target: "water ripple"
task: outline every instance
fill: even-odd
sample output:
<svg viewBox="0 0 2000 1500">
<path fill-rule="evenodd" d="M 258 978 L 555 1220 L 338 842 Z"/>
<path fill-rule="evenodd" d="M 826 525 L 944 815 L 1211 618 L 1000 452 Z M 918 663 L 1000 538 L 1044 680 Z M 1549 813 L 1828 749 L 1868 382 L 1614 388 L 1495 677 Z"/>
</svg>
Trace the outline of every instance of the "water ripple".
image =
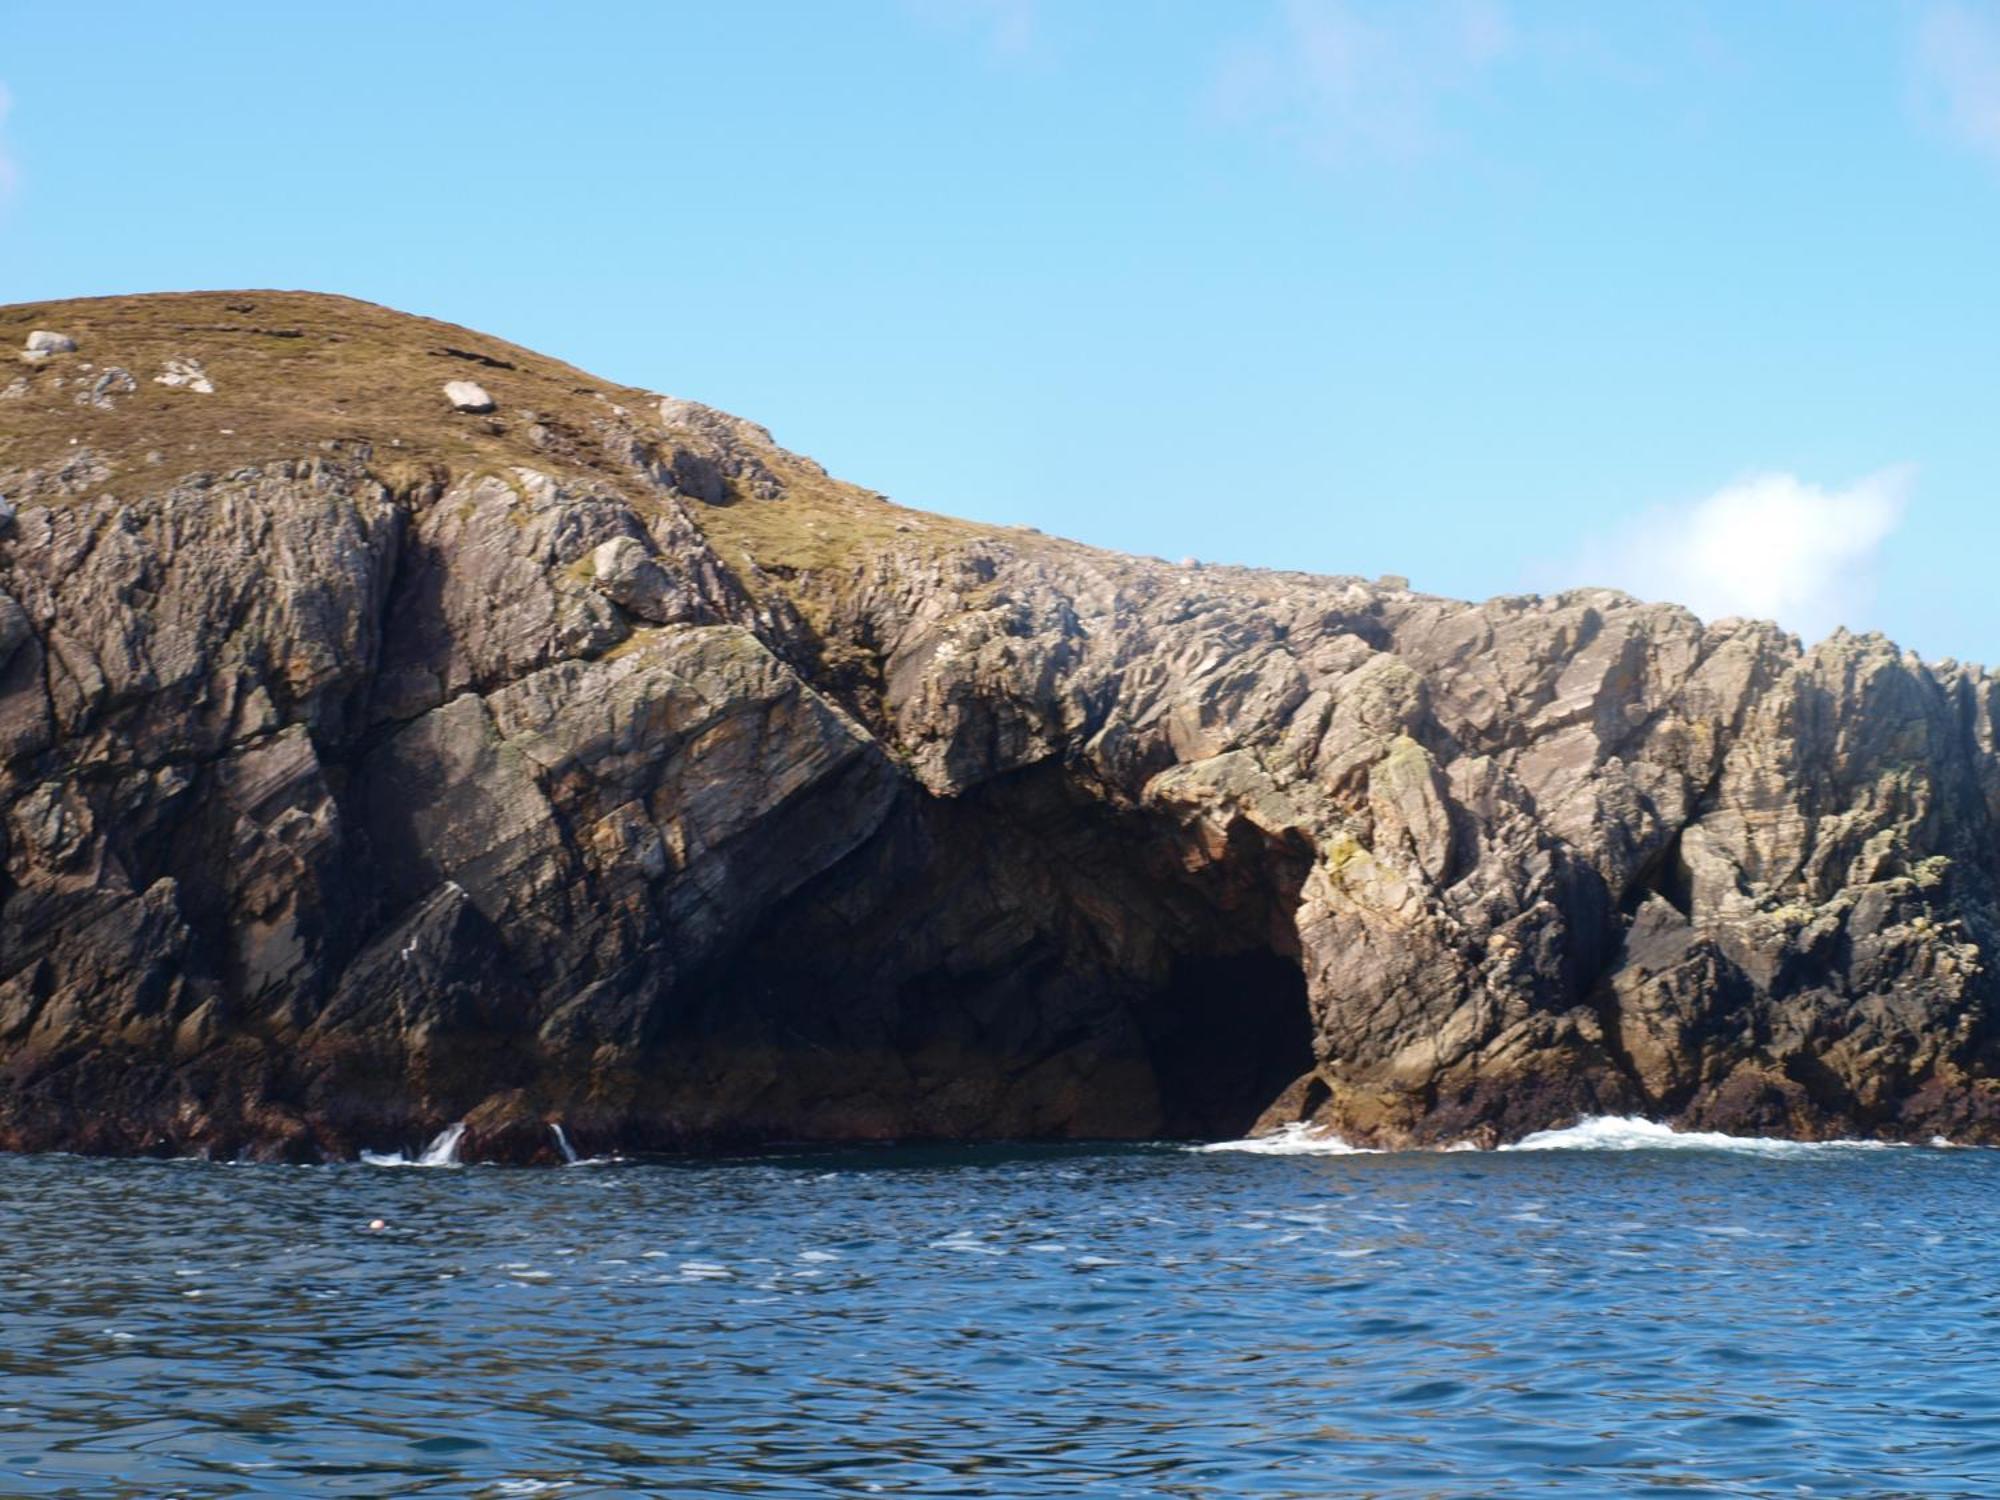
<svg viewBox="0 0 2000 1500">
<path fill-rule="evenodd" d="M 1463 1154 L 1199 1154 L 1174 1149 L 820 1153 L 705 1163 L 628 1163 L 586 1172 L 434 1172 L 0 1158 L 0 1492 L 10 1495 L 524 1495 L 1385 1497 L 1679 1495 L 1950 1496 L 2000 1493 L 2000 1383 L 1989 1351 L 2000 1310 L 2000 1153 L 1940 1150 L 1749 1152 L 1692 1148 Z"/>
</svg>

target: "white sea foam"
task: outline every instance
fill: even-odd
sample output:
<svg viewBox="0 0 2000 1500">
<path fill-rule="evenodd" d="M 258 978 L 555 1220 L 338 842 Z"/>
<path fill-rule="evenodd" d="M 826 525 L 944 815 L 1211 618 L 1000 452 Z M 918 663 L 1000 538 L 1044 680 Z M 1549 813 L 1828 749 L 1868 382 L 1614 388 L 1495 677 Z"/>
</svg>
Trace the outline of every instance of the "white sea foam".
<svg viewBox="0 0 2000 1500">
<path fill-rule="evenodd" d="M 464 1122 L 458 1122 L 446 1128 L 425 1147 L 417 1162 L 419 1166 L 434 1167 L 459 1165 L 459 1146 L 466 1129 Z"/>
<path fill-rule="evenodd" d="M 1665 1124 L 1638 1117 L 1592 1116 L 1564 1129 L 1535 1132 L 1514 1143 L 1494 1148 L 1503 1152 L 1685 1150 L 1725 1151 L 1769 1157 L 1786 1157 L 1827 1153 L 1895 1149 L 1897 1143 L 1849 1139 L 1809 1142 L 1763 1137 L 1732 1136 L 1717 1132 L 1677 1130 Z M 1198 1152 L 1222 1152 L 1282 1156 L 1338 1156 L 1385 1154 L 1372 1148 L 1355 1146 L 1327 1130 L 1296 1122 L 1263 1136 L 1197 1145 L 1186 1149 Z M 1455 1153 L 1481 1150 L 1475 1143 L 1463 1141 L 1429 1150 Z M 1941 1149 L 1952 1144 L 1940 1136 L 1930 1144 Z"/>
<path fill-rule="evenodd" d="M 557 1145 L 567 1165 L 574 1165 L 578 1163 L 579 1157 L 569 1140 L 560 1122 L 550 1122 L 550 1127 Z"/>
<path fill-rule="evenodd" d="M 1271 1134 L 1237 1140 L 1207 1143 L 1190 1148 L 1198 1152 L 1234 1152 L 1263 1155 L 1341 1155 L 1374 1154 L 1367 1149 L 1354 1146 L 1333 1134 L 1302 1123 L 1285 1125 Z"/>
<path fill-rule="evenodd" d="M 929 1248 L 990 1256 L 1005 1256 L 1008 1252 L 1007 1247 L 991 1244 L 977 1237 L 969 1230 L 959 1230 L 942 1239 L 929 1243 Z"/>
<path fill-rule="evenodd" d="M 565 1165 L 586 1167 L 624 1164 L 629 1158 L 617 1155 L 605 1155 L 583 1156 L 578 1153 L 568 1138 L 563 1126 L 558 1122 L 550 1122 L 550 1128 L 558 1147 L 564 1158 Z"/>
<path fill-rule="evenodd" d="M 391 1167 L 456 1167 L 461 1165 L 458 1156 L 459 1145 L 466 1128 L 462 1121 L 448 1127 L 432 1140 L 414 1160 L 401 1152 L 381 1153 L 363 1150 L 360 1160 L 369 1165 Z"/>
<path fill-rule="evenodd" d="M 1576 1150 L 1605 1151 L 1672 1150 L 1724 1151 L 1770 1157 L 1786 1157 L 1828 1153 L 1892 1149 L 1887 1143 L 1857 1140 L 1805 1142 L 1763 1137 L 1743 1137 L 1703 1131 L 1678 1131 L 1667 1125 L 1637 1117 L 1589 1117 L 1566 1129 L 1536 1132 L 1515 1143 L 1497 1148 L 1504 1152 Z"/>
</svg>

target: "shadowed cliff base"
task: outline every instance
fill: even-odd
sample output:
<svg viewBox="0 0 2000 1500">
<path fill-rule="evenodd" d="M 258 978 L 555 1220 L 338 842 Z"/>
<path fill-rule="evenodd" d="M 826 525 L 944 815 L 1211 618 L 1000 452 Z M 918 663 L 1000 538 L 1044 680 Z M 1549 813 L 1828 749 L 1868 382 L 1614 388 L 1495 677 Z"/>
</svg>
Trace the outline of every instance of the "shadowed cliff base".
<svg viewBox="0 0 2000 1500">
<path fill-rule="evenodd" d="M 2000 1140 L 1996 678 L 1845 632 L 1809 648 L 1767 623 L 1715 621 L 1599 589 L 1462 604 L 1381 582 L 1124 558 L 1026 531 L 927 516 L 833 479 L 752 424 L 691 402 L 615 385 L 482 335 L 337 298 L 248 291 L 0 308 L 0 334 L 59 331 L 0 380 L 0 1146 L 318 1157 L 417 1144 L 462 1118 L 468 1159 L 554 1159 L 553 1119 L 587 1152 L 808 1140 L 1222 1136 L 1304 1119 L 1374 1145 L 1506 1139 L 1604 1110 L 1766 1134 Z"/>
<path fill-rule="evenodd" d="M 1220 862 L 1190 858 L 1177 827 L 1136 811 L 1116 812 L 1048 766 L 1033 766 L 947 800 L 920 793 L 902 798 L 867 844 L 777 906 L 727 957 L 687 986 L 692 1001 L 661 1013 L 657 1051 L 680 1056 L 720 1043 L 786 1057 L 777 1077 L 733 1066 L 712 1070 L 736 1096 L 714 1113 L 718 1131 L 758 1120 L 757 1134 L 780 1138 L 1191 1138 L 1241 1135 L 1296 1076 L 1312 1067 L 1310 1007 L 1288 927 L 1306 855 L 1253 838 Z"/>
</svg>

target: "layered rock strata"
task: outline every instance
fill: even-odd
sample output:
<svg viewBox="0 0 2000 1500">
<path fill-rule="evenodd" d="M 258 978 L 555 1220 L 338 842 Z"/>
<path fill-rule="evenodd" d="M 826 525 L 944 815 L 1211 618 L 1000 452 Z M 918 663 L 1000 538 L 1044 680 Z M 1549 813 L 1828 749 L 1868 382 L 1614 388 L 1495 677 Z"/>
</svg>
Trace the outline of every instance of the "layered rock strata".
<svg viewBox="0 0 2000 1500">
<path fill-rule="evenodd" d="M 405 1144 L 465 1118 L 469 1158 L 548 1157 L 553 1119 L 585 1150 L 705 1148 L 804 1140 L 1219 1136 L 1306 1120 L 1366 1143 L 1493 1142 L 1606 1111 L 1738 1132 L 2000 1140 L 2000 1009 L 1987 959 L 2000 935 L 1995 677 L 1844 633 L 1808 649 L 1768 623 L 1715 622 L 1604 590 L 1459 604 L 1401 584 L 1150 561 L 906 510 L 832 479 L 745 421 L 602 381 L 472 333 L 338 299 L 249 292 L 0 308 L 12 344 L 59 329 L 0 383 L 0 1147 L 318 1158 Z M 439 394 L 469 370 L 492 412 Z"/>
</svg>

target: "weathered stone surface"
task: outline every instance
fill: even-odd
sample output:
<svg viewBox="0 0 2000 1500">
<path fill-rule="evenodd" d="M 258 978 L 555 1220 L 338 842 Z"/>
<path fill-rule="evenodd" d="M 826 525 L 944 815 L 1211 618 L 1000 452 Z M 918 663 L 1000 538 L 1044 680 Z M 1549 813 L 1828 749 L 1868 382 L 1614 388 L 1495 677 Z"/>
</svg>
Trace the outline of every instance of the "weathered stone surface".
<svg viewBox="0 0 2000 1500">
<path fill-rule="evenodd" d="M 638 540 L 628 536 L 620 536 L 600 544 L 590 556 L 596 587 L 629 613 L 653 624 L 669 624 L 690 616 L 695 602 L 678 589 L 668 572 Z"/>
<path fill-rule="evenodd" d="M 89 407 L 102 411 L 115 411 L 118 397 L 129 395 L 137 389 L 136 382 L 129 371 L 113 366 L 96 373 L 82 389 L 78 390 L 73 399 L 75 405 Z"/>
<path fill-rule="evenodd" d="M 33 330 L 28 334 L 24 343 L 24 351 L 27 355 L 38 358 L 56 354 L 73 352 L 78 348 L 75 339 L 69 335 L 51 330 Z"/>
<path fill-rule="evenodd" d="M 166 361 L 162 373 L 154 377 L 154 383 L 172 388 L 182 388 L 196 394 L 214 394 L 214 386 L 199 361 L 181 356 L 173 356 Z"/>
<path fill-rule="evenodd" d="M 1497 1140 L 1604 1110 L 1732 1130 L 2000 1141 L 1999 680 L 1844 632 L 1807 650 L 1778 630 L 1590 590 L 1462 604 L 1380 582 L 1156 563 L 896 509 L 776 447 L 762 428 L 691 403 L 595 388 L 510 350 L 509 381 L 543 381 L 520 440 L 442 415 L 430 364 L 409 378 L 410 420 L 494 432 L 480 461 L 410 452 L 403 436 L 274 437 L 261 461 L 170 472 L 119 445 L 143 400 L 89 409 L 94 446 L 67 443 L 76 387 L 31 386 L 52 434 L 0 482 L 19 509 L 0 549 L 0 1145 L 312 1155 L 412 1144 L 464 1117 L 471 1155 L 547 1158 L 553 1118 L 593 1149 L 811 1138 L 1216 1134 L 1307 1118 L 1367 1141 Z M 249 431 L 228 379 L 201 410 Z M 118 359 L 115 322 L 78 324 Z"/>
<path fill-rule="evenodd" d="M 495 402 L 483 387 L 475 382 L 464 380 L 446 382 L 443 388 L 446 399 L 456 411 L 473 414 L 492 412 L 495 408 Z"/>
</svg>

